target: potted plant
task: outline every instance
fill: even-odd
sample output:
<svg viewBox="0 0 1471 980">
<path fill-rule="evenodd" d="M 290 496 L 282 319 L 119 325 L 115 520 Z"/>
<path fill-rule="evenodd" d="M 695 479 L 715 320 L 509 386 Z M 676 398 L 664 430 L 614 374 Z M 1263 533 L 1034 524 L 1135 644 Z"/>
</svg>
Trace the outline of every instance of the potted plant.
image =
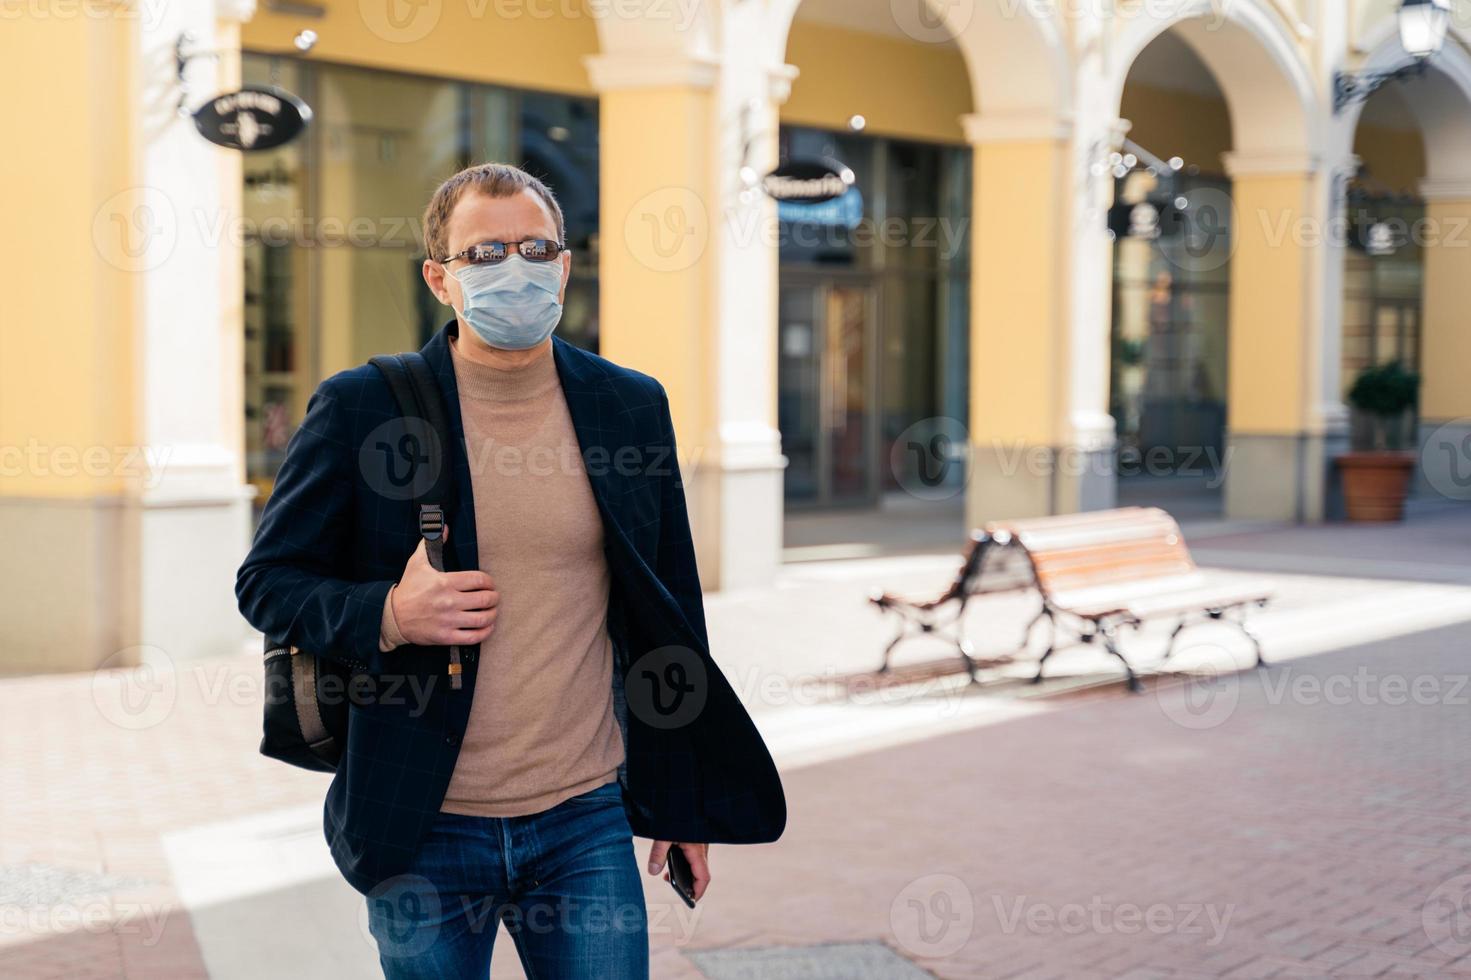
<svg viewBox="0 0 1471 980">
<path fill-rule="evenodd" d="M 1403 518 L 1404 502 L 1416 456 L 1408 448 L 1420 381 L 1419 375 L 1406 369 L 1398 360 L 1364 369 L 1357 377 L 1348 394 L 1348 400 L 1356 414 L 1351 439 L 1355 450 L 1338 457 L 1347 515 L 1352 521 L 1397 521 Z"/>
</svg>

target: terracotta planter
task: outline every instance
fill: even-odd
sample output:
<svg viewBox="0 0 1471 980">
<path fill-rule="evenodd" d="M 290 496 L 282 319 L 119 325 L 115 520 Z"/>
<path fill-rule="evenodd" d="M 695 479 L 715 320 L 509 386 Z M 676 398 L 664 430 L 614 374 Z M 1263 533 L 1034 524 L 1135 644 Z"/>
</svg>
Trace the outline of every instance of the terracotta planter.
<svg viewBox="0 0 1471 980">
<path fill-rule="evenodd" d="M 1397 521 L 1403 518 L 1404 502 L 1415 460 L 1414 454 L 1396 451 L 1350 452 L 1339 456 L 1336 461 L 1340 469 L 1348 519 L 1352 521 Z"/>
</svg>

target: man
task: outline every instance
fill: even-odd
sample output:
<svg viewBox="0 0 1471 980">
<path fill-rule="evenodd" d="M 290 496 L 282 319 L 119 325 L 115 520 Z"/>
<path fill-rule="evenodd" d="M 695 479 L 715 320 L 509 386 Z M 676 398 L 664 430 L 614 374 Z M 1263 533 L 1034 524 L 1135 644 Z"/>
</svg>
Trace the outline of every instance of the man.
<svg viewBox="0 0 1471 980">
<path fill-rule="evenodd" d="M 255 627 L 294 646 L 348 663 L 387 694 L 353 701 L 344 756 L 326 796 L 325 833 L 346 880 L 369 897 L 369 921 L 387 977 L 486 977 L 497 921 L 506 924 L 529 977 L 643 978 L 648 972 L 646 912 L 630 836 L 651 837 L 650 874 L 662 873 L 671 846 L 689 858 L 697 900 L 709 885 L 708 844 L 770 842 L 784 829 L 786 804 L 768 751 L 710 655 L 667 398 L 660 383 L 553 338 L 571 269 L 561 209 L 542 182 L 513 167 L 487 163 L 455 174 L 437 190 L 426 211 L 424 281 L 456 315 L 421 351 L 443 392 L 452 438 L 442 457 L 452 470 L 444 573 L 427 560 L 412 503 L 385 489 L 378 452 L 400 417 L 387 382 L 372 365 L 342 372 L 321 384 L 290 447 L 236 586 L 242 612 Z"/>
</svg>

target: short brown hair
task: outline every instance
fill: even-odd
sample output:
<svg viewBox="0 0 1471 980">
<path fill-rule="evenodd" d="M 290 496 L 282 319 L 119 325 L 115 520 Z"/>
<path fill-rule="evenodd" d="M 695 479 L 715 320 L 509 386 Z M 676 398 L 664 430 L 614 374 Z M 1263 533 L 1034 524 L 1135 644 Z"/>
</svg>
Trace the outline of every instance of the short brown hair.
<svg viewBox="0 0 1471 980">
<path fill-rule="evenodd" d="M 440 261 L 448 254 L 447 225 L 452 212 L 468 189 L 493 198 L 508 198 L 529 189 L 544 202 L 554 219 L 558 241 L 565 244 L 566 235 L 563 213 L 553 193 L 541 180 L 519 168 L 508 164 L 489 162 L 463 169 L 442 183 L 434 193 L 424 213 L 425 250 L 431 260 Z"/>
</svg>

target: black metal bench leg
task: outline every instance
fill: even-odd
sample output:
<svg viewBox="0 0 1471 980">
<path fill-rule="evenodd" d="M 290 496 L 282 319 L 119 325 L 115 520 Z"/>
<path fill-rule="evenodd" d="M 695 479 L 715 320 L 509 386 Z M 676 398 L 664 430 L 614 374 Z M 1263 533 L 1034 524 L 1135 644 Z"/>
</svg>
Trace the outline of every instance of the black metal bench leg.
<svg viewBox="0 0 1471 980">
<path fill-rule="evenodd" d="M 1134 693 L 1142 692 L 1143 684 L 1137 676 L 1129 662 L 1118 648 L 1115 641 L 1113 628 L 1100 628 L 1099 634 L 1102 638 L 1106 650 L 1119 659 L 1125 668 L 1129 690 Z"/>
<path fill-rule="evenodd" d="M 878 671 L 881 675 L 889 670 L 892 651 L 898 644 L 910 634 L 910 627 L 908 621 L 902 623 L 898 632 L 885 647 L 883 654 L 882 663 Z"/>
<path fill-rule="evenodd" d="M 1049 643 L 1048 647 L 1043 653 L 1038 662 L 1036 674 L 1030 681 L 1034 684 L 1040 683 L 1043 679 L 1043 670 L 1046 660 L 1053 655 L 1056 649 L 1056 638 L 1054 634 Z"/>
<path fill-rule="evenodd" d="M 1022 639 L 1018 649 L 1023 652 L 1028 646 L 1033 631 L 1038 623 L 1049 616 L 1049 611 L 1045 605 L 1024 628 Z"/>
<path fill-rule="evenodd" d="M 1177 637 L 1186 627 L 1188 623 L 1187 618 L 1182 616 L 1173 630 L 1170 635 L 1163 655 L 1160 660 L 1161 665 L 1172 656 Z"/>
<path fill-rule="evenodd" d="M 1027 629 L 1023 644 L 1023 650 L 1030 638 L 1030 633 L 1039 619 L 1046 618 L 1049 622 L 1049 629 L 1048 646 L 1039 659 L 1035 676 L 1031 679 L 1031 683 L 1040 683 L 1043 679 L 1043 666 L 1048 658 L 1056 651 L 1058 636 L 1058 630 L 1057 621 L 1050 606 L 1044 604 L 1043 608 Z"/>
</svg>

